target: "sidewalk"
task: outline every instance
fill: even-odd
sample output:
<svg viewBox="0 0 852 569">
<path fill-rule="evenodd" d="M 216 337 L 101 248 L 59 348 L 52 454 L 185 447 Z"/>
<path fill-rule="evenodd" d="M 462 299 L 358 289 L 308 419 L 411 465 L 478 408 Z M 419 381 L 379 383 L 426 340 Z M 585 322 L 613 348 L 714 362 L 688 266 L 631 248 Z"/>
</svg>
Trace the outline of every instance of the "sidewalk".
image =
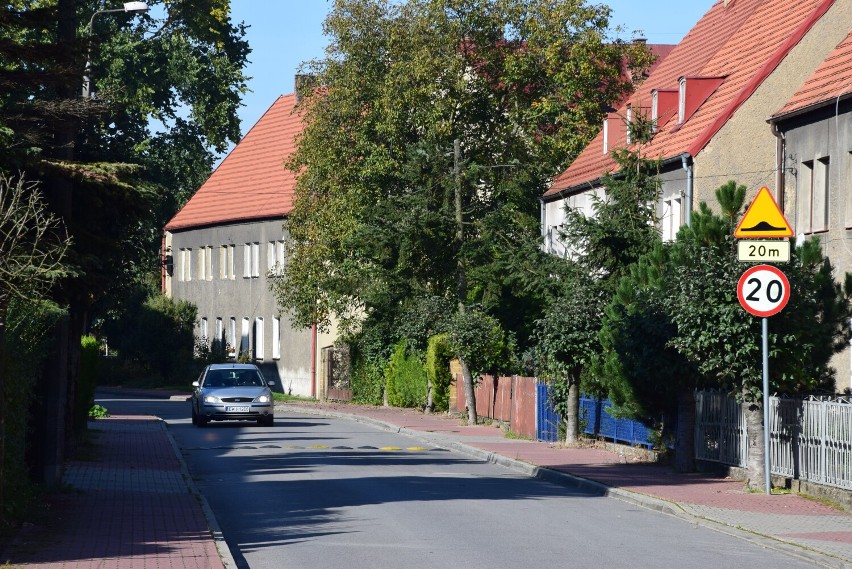
<svg viewBox="0 0 852 569">
<path fill-rule="evenodd" d="M 691 523 L 733 535 L 810 560 L 819 566 L 852 568 L 852 515 L 816 501 L 792 494 L 768 496 L 764 493 L 745 492 L 743 483 L 706 474 L 676 474 L 669 467 L 630 462 L 615 453 L 595 448 L 561 448 L 550 443 L 505 438 L 501 429 L 491 426 L 463 426 L 459 419 L 443 414 L 425 415 L 415 410 L 328 403 L 286 404 L 284 411 L 330 415 L 353 419 L 408 435 L 534 476 L 559 483 L 573 485 L 682 518 Z"/>
<path fill-rule="evenodd" d="M 229 559 L 228 567 L 235 567 L 220 532 L 209 530 L 208 520 L 216 527 L 205 501 L 197 495 L 185 466 L 164 422 L 157 417 L 139 416 L 111 416 L 89 425 L 95 443 L 94 450 L 82 449 L 77 459 L 66 464 L 63 477 L 64 490 L 51 501 L 49 519 L 25 527 L 0 556 L 0 566 L 9 561 L 12 568 L 23 566 L 40 569 L 179 569 L 223 569 Z M 222 547 L 222 555 L 217 549 L 217 543 Z"/>
<path fill-rule="evenodd" d="M 9 560 L 11 567 L 80 569 L 165 568 L 230 569 L 236 567 L 206 501 L 198 494 L 164 422 L 153 416 L 115 416 L 97 421 L 92 427 L 97 443 L 92 451 L 67 464 L 63 482 L 68 489 L 51 505 L 50 519 L 25 528 L 0 556 L 0 565 Z M 628 462 L 613 452 L 591 448 L 564 449 L 552 444 L 505 438 L 501 429 L 491 426 L 463 426 L 459 419 L 442 414 L 426 415 L 414 410 L 341 404 L 302 402 L 277 406 L 277 414 L 300 413 L 320 414 L 359 421 L 416 438 L 428 443 L 560 484 L 576 486 L 682 518 L 693 525 L 711 528 L 812 561 L 817 567 L 852 567 L 852 515 L 795 495 L 769 495 L 744 492 L 743 483 L 706 475 L 676 475 L 666 467 Z"/>
</svg>

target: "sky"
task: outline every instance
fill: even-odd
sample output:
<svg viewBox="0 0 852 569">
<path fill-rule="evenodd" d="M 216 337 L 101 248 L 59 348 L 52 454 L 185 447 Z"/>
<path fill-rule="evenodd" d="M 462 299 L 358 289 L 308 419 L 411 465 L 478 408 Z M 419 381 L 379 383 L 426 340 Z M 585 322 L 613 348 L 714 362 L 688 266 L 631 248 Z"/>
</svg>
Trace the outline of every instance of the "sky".
<svg viewBox="0 0 852 569">
<path fill-rule="evenodd" d="M 243 22 L 248 26 L 246 38 L 252 51 L 245 74 L 252 78 L 247 82 L 250 91 L 243 98 L 244 107 L 239 112 L 243 135 L 249 130 L 280 95 L 293 92 L 295 75 L 301 63 L 322 57 L 328 39 L 322 34 L 322 23 L 332 4 L 331 0 L 231 0 L 232 19 L 235 23 Z M 663 43 L 676 44 L 717 0 L 591 0 L 591 3 L 607 3 L 612 10 L 611 26 L 620 25 L 625 31 L 619 36 L 625 39 L 644 37 L 651 43 Z"/>
</svg>

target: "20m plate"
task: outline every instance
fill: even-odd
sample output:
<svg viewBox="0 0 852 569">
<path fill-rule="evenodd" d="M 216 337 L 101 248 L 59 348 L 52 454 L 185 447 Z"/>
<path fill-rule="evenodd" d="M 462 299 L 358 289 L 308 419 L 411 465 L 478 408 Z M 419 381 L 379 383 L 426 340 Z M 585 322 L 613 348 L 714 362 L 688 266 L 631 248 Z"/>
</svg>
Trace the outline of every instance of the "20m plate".
<svg viewBox="0 0 852 569">
<path fill-rule="evenodd" d="M 740 240 L 738 243 L 738 260 L 744 262 L 789 262 L 790 258 L 790 242 L 787 240 L 777 240 L 773 241 L 765 240 Z"/>
</svg>

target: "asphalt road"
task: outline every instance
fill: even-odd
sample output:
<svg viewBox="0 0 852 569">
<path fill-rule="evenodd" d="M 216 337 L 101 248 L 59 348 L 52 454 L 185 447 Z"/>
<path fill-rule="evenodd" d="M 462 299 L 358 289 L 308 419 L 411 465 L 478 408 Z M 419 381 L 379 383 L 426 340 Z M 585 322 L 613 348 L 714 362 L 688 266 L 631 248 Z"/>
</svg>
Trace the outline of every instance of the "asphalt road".
<svg viewBox="0 0 852 569">
<path fill-rule="evenodd" d="M 577 490 L 526 477 L 502 468 L 363 424 L 332 418 L 291 414 L 277 417 L 274 428 L 261 428 L 252 423 L 236 424 L 213 423 L 205 429 L 191 426 L 189 403 L 170 401 L 99 400 L 114 413 L 156 414 L 167 420 L 195 482 L 213 510 L 239 568 L 394 569 L 564 567 L 715 569 L 730 568 L 766 569 L 813 567 L 809 563 L 746 541 L 611 498 L 590 496 Z"/>
</svg>

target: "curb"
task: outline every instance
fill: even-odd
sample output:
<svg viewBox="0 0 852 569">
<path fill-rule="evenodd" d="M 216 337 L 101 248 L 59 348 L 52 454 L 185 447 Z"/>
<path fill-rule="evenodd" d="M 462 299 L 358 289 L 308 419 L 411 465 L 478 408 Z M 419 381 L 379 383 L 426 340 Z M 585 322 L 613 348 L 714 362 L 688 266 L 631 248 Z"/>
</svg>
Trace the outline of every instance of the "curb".
<svg viewBox="0 0 852 569">
<path fill-rule="evenodd" d="M 168 428 L 164 428 L 166 433 L 180 465 L 181 473 L 191 493 L 198 501 L 202 508 L 202 510 L 207 522 L 208 528 L 213 539 L 222 562 L 225 569 L 235 569 L 237 565 L 213 512 L 204 496 L 195 485 L 179 447 Z M 165 423 L 161 418 L 161 422 Z"/>
<path fill-rule="evenodd" d="M 841 559 L 751 530 L 688 512 L 678 503 L 620 488 L 612 487 L 602 483 L 565 472 L 513 459 L 438 435 L 399 426 L 375 418 L 325 409 L 319 409 L 288 404 L 276 406 L 275 411 L 289 411 L 313 415 L 324 415 L 365 424 L 420 440 L 429 442 L 464 455 L 500 466 L 528 476 L 563 486 L 573 487 L 599 497 L 609 497 L 678 518 L 697 527 L 702 527 L 769 548 L 829 569 L 848 569 L 852 566 Z"/>
</svg>

